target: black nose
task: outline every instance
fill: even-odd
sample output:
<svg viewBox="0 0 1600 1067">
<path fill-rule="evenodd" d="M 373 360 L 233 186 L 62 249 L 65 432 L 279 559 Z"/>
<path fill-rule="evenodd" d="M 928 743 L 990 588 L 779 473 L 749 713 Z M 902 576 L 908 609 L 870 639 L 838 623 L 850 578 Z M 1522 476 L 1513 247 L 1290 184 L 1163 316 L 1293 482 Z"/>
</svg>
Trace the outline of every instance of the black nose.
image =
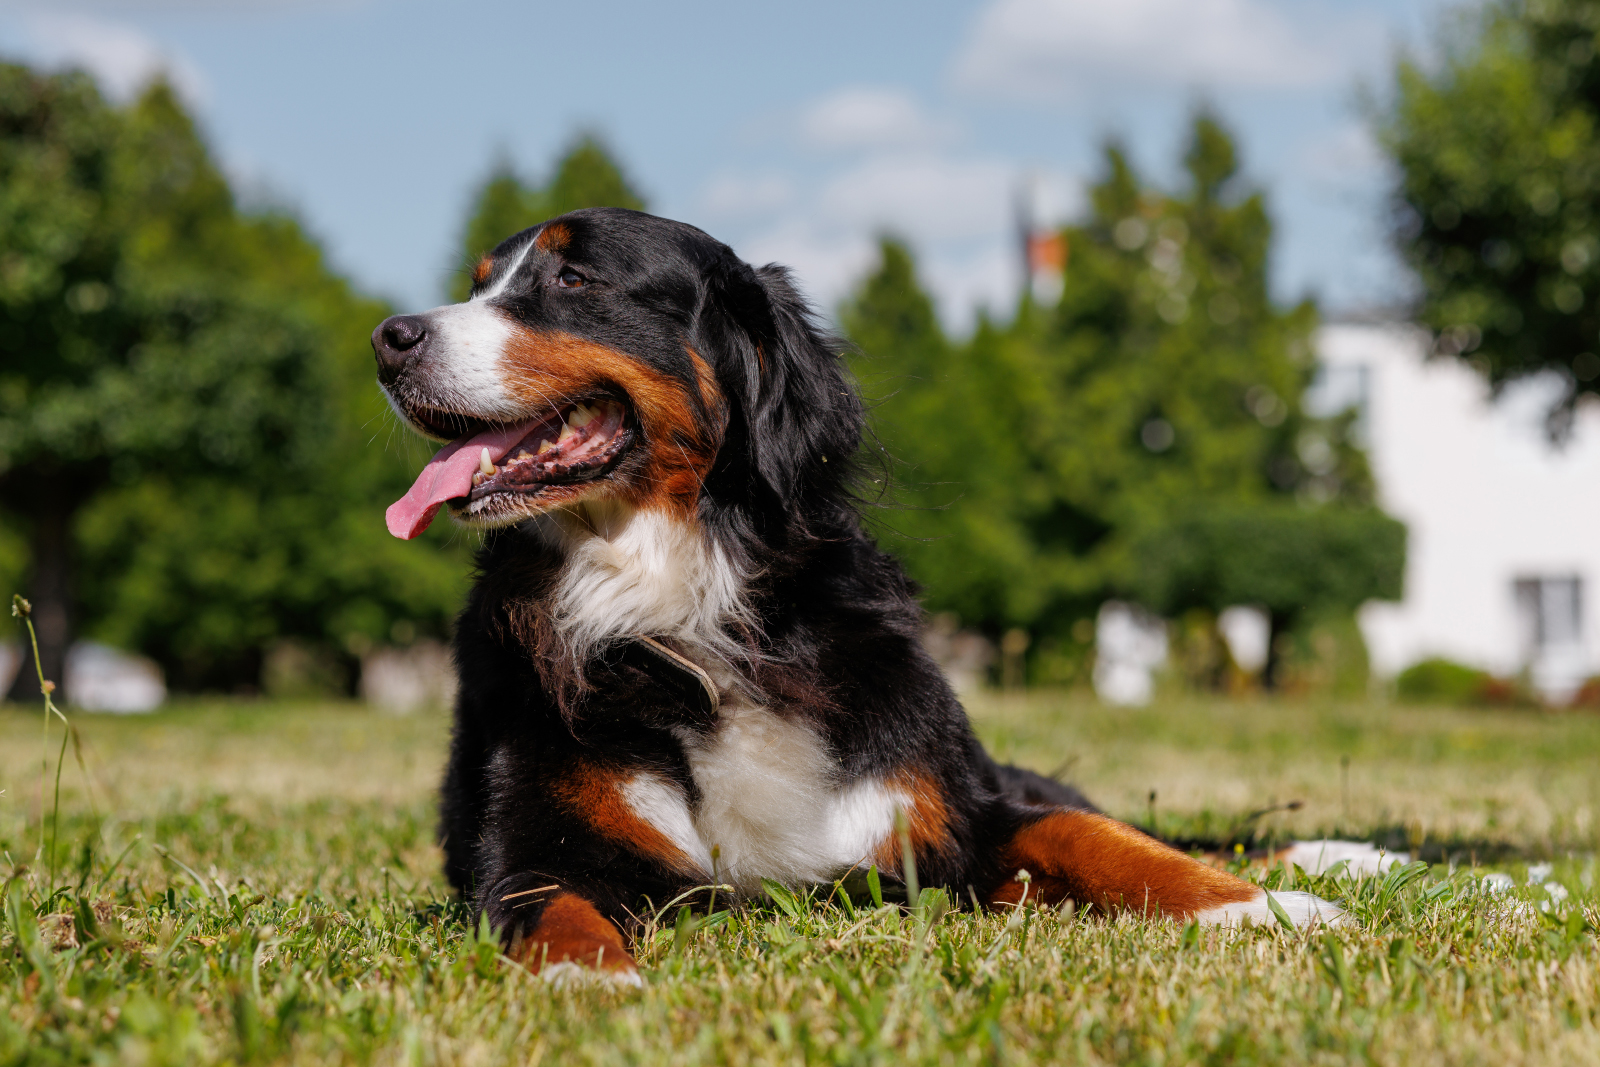
<svg viewBox="0 0 1600 1067">
<path fill-rule="evenodd" d="M 397 379 L 409 359 L 420 353 L 422 342 L 427 338 L 426 321 L 420 316 L 399 315 L 385 319 L 374 331 L 371 339 L 378 366 L 379 380 L 385 384 L 390 384 Z"/>
</svg>

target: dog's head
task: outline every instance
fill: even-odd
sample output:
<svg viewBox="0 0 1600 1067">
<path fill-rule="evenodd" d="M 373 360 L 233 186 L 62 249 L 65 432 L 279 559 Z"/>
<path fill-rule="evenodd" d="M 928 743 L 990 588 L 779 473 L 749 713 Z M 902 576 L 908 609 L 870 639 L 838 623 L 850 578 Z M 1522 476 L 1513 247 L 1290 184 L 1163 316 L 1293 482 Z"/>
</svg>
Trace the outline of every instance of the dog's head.
<svg viewBox="0 0 1600 1067">
<path fill-rule="evenodd" d="M 602 208 L 573 212 L 508 238 L 476 265 L 469 301 L 383 321 L 372 335 L 382 385 L 399 416 L 423 435 L 447 442 L 388 516 L 391 533 L 407 539 L 423 531 L 442 504 L 462 523 L 483 527 L 511 525 L 547 510 L 598 497 L 690 518 L 707 506 L 739 509 L 765 537 L 782 537 L 818 500 L 836 497 L 859 440 L 862 409 L 839 364 L 840 346 L 815 326 L 809 309 L 780 267 L 753 268 L 697 228 L 637 212 Z"/>
</svg>

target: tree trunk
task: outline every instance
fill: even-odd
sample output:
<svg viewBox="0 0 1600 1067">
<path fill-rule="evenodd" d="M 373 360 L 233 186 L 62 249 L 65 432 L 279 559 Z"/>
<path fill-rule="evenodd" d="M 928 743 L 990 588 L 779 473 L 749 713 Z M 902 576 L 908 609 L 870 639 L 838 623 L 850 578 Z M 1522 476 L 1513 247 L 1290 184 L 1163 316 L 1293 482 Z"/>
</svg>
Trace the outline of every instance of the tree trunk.
<svg viewBox="0 0 1600 1067">
<path fill-rule="evenodd" d="M 40 662 L 45 679 L 56 682 L 54 700 L 65 705 L 67 697 L 64 674 L 66 654 L 72 639 L 72 562 L 70 526 L 77 501 L 66 492 L 48 490 L 28 501 L 27 512 L 33 520 L 31 542 L 31 575 L 26 595 L 32 604 L 32 619 L 37 635 Z M 39 682 L 25 626 L 18 626 L 22 648 L 22 663 L 6 699 L 18 703 L 33 703 L 40 700 Z"/>
<path fill-rule="evenodd" d="M 1290 633 L 1295 620 L 1288 612 L 1269 611 L 1269 643 L 1267 660 L 1261 678 L 1263 690 L 1272 691 L 1278 690 L 1284 681 L 1282 648 L 1284 636 Z"/>
</svg>

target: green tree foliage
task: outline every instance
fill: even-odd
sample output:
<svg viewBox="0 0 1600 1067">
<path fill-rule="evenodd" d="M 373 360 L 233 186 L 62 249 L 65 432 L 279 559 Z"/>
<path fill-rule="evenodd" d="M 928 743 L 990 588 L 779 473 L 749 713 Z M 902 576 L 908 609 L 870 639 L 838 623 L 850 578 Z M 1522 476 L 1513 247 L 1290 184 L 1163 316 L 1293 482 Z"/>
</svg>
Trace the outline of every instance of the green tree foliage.
<svg viewBox="0 0 1600 1067">
<path fill-rule="evenodd" d="M 1037 307 L 1026 294 L 1012 325 L 983 320 L 965 345 L 947 340 L 902 243 L 885 240 L 881 265 L 843 309 L 844 326 L 861 351 L 857 372 L 877 401 L 879 444 L 901 462 L 902 509 L 883 512 L 883 523 L 906 536 L 888 538 L 928 591 L 928 604 L 992 631 L 1018 626 L 1065 640 L 1108 596 L 1141 596 L 1163 610 L 1271 600 L 1286 623 L 1298 597 L 1303 608 L 1342 608 L 1394 591 L 1387 578 L 1370 579 L 1357 595 L 1343 588 L 1321 550 L 1351 537 L 1381 558 L 1380 576 L 1398 573 L 1394 525 L 1371 509 L 1372 483 L 1363 455 L 1349 439 L 1349 419 L 1311 420 L 1298 405 L 1311 371 L 1312 304 L 1278 309 L 1267 289 L 1271 226 L 1262 194 L 1240 186 L 1232 140 L 1213 116 L 1197 116 L 1185 158 L 1188 187 L 1168 194 L 1142 181 L 1118 147 L 1107 148 L 1105 177 L 1092 189 L 1089 216 L 1064 232 L 1070 254 L 1062 298 L 1054 308 Z M 1167 567 L 1155 547 L 1196 524 L 1218 533 L 1190 545 L 1185 571 Z M 1246 514 L 1279 549 L 1262 557 L 1232 523 Z M 1235 588 L 1208 576 L 1249 568 L 1255 557 L 1264 584 Z"/>
<path fill-rule="evenodd" d="M 1214 609 L 1219 605 L 1256 604 L 1273 614 L 1279 631 L 1289 628 L 1306 609 L 1350 614 L 1369 598 L 1400 599 L 1406 535 L 1404 524 L 1369 510 L 1287 508 L 1272 501 L 1206 507 L 1188 515 L 1177 515 L 1155 529 L 1135 549 L 1141 565 L 1131 587 L 1143 604 L 1166 616 L 1196 608 Z"/>
<path fill-rule="evenodd" d="M 1462 18 L 1444 38 L 1442 62 L 1427 65 L 1407 57 L 1399 63 L 1395 96 L 1379 117 L 1381 140 L 1400 172 L 1397 242 L 1423 285 L 1422 319 L 1440 332 L 1439 351 L 1468 358 L 1495 382 L 1551 368 L 1569 381 L 1569 402 L 1582 392 L 1600 392 L 1600 180 L 1600 6 L 1589 0 L 1510 0 L 1493 3 Z"/>
<path fill-rule="evenodd" d="M 549 218 L 580 208 L 610 206 L 644 210 L 646 203 L 628 182 L 620 167 L 595 135 L 582 135 L 562 157 L 548 181 L 541 186 L 523 182 L 508 159 L 498 161 L 473 198 L 462 241 L 464 269 L 451 281 L 449 296 L 454 301 L 465 300 L 470 290 L 470 266 L 505 238 Z"/>
<path fill-rule="evenodd" d="M 286 216 L 243 214 L 171 90 L 158 82 L 127 108 L 112 107 L 82 74 L 47 75 L 0 65 L 0 452 L 0 524 L 28 546 L 26 562 L 47 675 L 60 682 L 63 651 L 77 630 L 156 655 L 178 686 L 254 684 L 263 648 L 289 636 L 340 651 L 387 637 L 396 623 L 441 632 L 459 596 L 461 564 L 398 551 L 383 533 L 382 508 L 409 483 L 408 465 L 368 443 L 385 435 L 385 410 L 375 390 L 367 334 L 387 310 L 358 296 L 327 268 L 317 247 Z"/>
</svg>

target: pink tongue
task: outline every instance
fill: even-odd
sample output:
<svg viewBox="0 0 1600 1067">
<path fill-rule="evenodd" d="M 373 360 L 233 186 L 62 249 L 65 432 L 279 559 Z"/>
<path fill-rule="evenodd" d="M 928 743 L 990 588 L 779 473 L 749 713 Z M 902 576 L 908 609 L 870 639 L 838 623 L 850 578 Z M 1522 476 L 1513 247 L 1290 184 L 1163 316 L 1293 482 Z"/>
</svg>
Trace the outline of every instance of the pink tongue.
<svg viewBox="0 0 1600 1067">
<path fill-rule="evenodd" d="M 408 540 L 416 537 L 427 529 L 440 506 L 450 499 L 466 496 L 472 488 L 472 475 L 478 470 L 483 448 L 489 449 L 491 463 L 497 463 L 532 427 L 532 422 L 510 427 L 485 431 L 469 438 L 459 439 L 441 448 L 423 469 L 409 491 L 386 510 L 387 528 L 393 536 Z"/>
</svg>

